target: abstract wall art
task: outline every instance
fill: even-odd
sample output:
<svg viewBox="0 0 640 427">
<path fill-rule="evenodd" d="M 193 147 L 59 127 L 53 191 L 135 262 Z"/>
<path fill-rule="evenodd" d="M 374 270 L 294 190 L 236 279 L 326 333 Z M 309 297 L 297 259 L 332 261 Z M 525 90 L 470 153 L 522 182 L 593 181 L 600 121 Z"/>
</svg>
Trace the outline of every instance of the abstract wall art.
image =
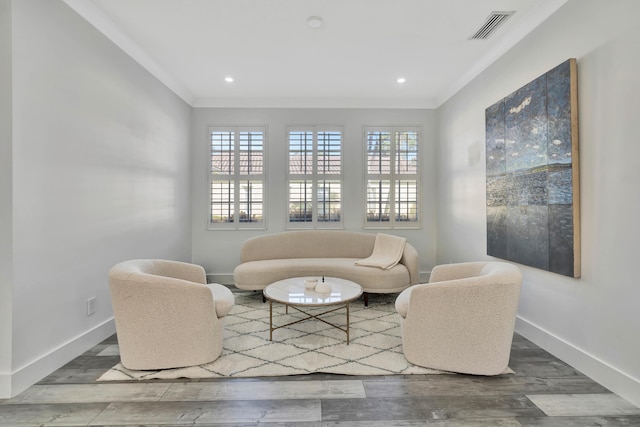
<svg viewBox="0 0 640 427">
<path fill-rule="evenodd" d="M 486 134 L 487 255 L 496 257 L 571 277 L 580 277 L 579 159 L 578 152 L 577 70 L 576 59 L 569 59 L 546 73 L 487 108 L 485 112 Z"/>
</svg>

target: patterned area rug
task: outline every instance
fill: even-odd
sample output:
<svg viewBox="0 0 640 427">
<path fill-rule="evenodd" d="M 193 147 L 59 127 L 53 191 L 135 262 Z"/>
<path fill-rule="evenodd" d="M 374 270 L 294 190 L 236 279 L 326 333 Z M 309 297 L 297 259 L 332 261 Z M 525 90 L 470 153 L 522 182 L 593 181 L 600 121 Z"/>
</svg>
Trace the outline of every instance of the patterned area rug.
<svg viewBox="0 0 640 427">
<path fill-rule="evenodd" d="M 225 320 L 225 332 L 222 355 L 213 362 L 199 366 L 153 371 L 131 371 L 118 364 L 100 377 L 99 381 L 157 379 L 232 377 L 280 376 L 316 373 L 328 373 L 354 375 L 427 374 L 440 374 L 444 372 L 411 365 L 403 355 L 400 331 L 399 316 L 395 311 L 394 303 L 396 295 L 376 295 L 365 308 L 361 300 L 350 305 L 350 344 L 346 345 L 346 333 L 314 319 L 308 320 L 273 331 L 273 341 L 269 341 L 269 303 L 263 303 L 260 293 L 236 294 L 235 306 Z M 305 316 L 291 309 L 287 315 L 284 306 L 274 303 L 274 326 L 283 325 Z M 340 326 L 346 325 L 346 310 L 342 309 L 321 318 Z M 111 355 L 117 354 L 117 346 L 103 350 Z"/>
</svg>

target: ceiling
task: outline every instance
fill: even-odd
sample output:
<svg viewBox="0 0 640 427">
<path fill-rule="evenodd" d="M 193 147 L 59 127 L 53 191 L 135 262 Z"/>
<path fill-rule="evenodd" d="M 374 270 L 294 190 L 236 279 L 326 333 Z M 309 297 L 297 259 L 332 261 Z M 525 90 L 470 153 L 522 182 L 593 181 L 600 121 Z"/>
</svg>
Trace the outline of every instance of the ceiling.
<svg viewBox="0 0 640 427">
<path fill-rule="evenodd" d="M 193 107 L 311 107 L 436 108 L 450 97 L 552 14 L 568 0 L 63 0 Z M 487 40 L 470 39 L 493 11 L 516 11 Z M 310 16 L 322 17 L 323 26 L 313 29 L 306 23 Z M 399 76 L 407 80 L 403 83 L 396 82 Z M 226 82 L 225 77 L 232 77 L 234 82 Z"/>
</svg>

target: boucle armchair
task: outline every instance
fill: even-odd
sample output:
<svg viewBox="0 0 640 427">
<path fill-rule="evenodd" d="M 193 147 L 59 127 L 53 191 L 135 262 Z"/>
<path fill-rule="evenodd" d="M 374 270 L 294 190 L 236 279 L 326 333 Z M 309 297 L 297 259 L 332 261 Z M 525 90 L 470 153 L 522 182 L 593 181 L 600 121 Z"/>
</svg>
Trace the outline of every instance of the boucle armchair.
<svg viewBox="0 0 640 427">
<path fill-rule="evenodd" d="M 220 284 L 206 284 L 205 270 L 201 266 L 177 261 L 143 259 L 120 262 L 109 270 L 109 284 L 122 365 L 129 369 L 139 370 L 160 369 L 198 365 L 213 361 L 221 354 L 223 337 L 223 318 L 234 306 L 234 297 L 229 289 Z"/>
<path fill-rule="evenodd" d="M 396 309 L 401 317 L 403 351 L 407 360 L 416 365 L 447 371 L 479 375 L 496 375 L 504 372 L 508 366 L 522 279 L 520 270 L 514 265 L 503 262 L 469 262 L 455 264 L 439 265 L 432 270 L 429 283 L 412 286 L 401 293 L 396 300 Z"/>
</svg>

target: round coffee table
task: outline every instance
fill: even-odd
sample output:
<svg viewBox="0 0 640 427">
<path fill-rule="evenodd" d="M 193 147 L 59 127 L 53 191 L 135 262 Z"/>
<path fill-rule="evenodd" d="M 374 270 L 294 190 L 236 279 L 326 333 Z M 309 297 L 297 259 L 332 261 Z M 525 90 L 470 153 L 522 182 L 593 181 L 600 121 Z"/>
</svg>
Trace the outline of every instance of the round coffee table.
<svg viewBox="0 0 640 427">
<path fill-rule="evenodd" d="M 349 304 L 360 297 L 364 291 L 358 283 L 343 279 L 331 277 L 325 277 L 324 282 L 330 286 L 331 292 L 320 293 L 305 288 L 304 281 L 311 278 L 320 279 L 317 277 L 296 277 L 275 282 L 267 286 L 262 293 L 269 300 L 270 320 L 270 340 L 272 340 L 274 330 L 302 322 L 311 319 L 316 319 L 346 333 L 347 339 L 349 345 Z M 288 307 L 291 307 L 307 316 L 307 317 L 279 326 L 273 327 L 273 302 L 284 304 L 288 313 Z M 318 317 L 342 309 L 346 308 L 346 324 L 344 328 Z M 331 309 L 315 314 L 304 310 L 312 307 L 326 307 Z"/>
</svg>

